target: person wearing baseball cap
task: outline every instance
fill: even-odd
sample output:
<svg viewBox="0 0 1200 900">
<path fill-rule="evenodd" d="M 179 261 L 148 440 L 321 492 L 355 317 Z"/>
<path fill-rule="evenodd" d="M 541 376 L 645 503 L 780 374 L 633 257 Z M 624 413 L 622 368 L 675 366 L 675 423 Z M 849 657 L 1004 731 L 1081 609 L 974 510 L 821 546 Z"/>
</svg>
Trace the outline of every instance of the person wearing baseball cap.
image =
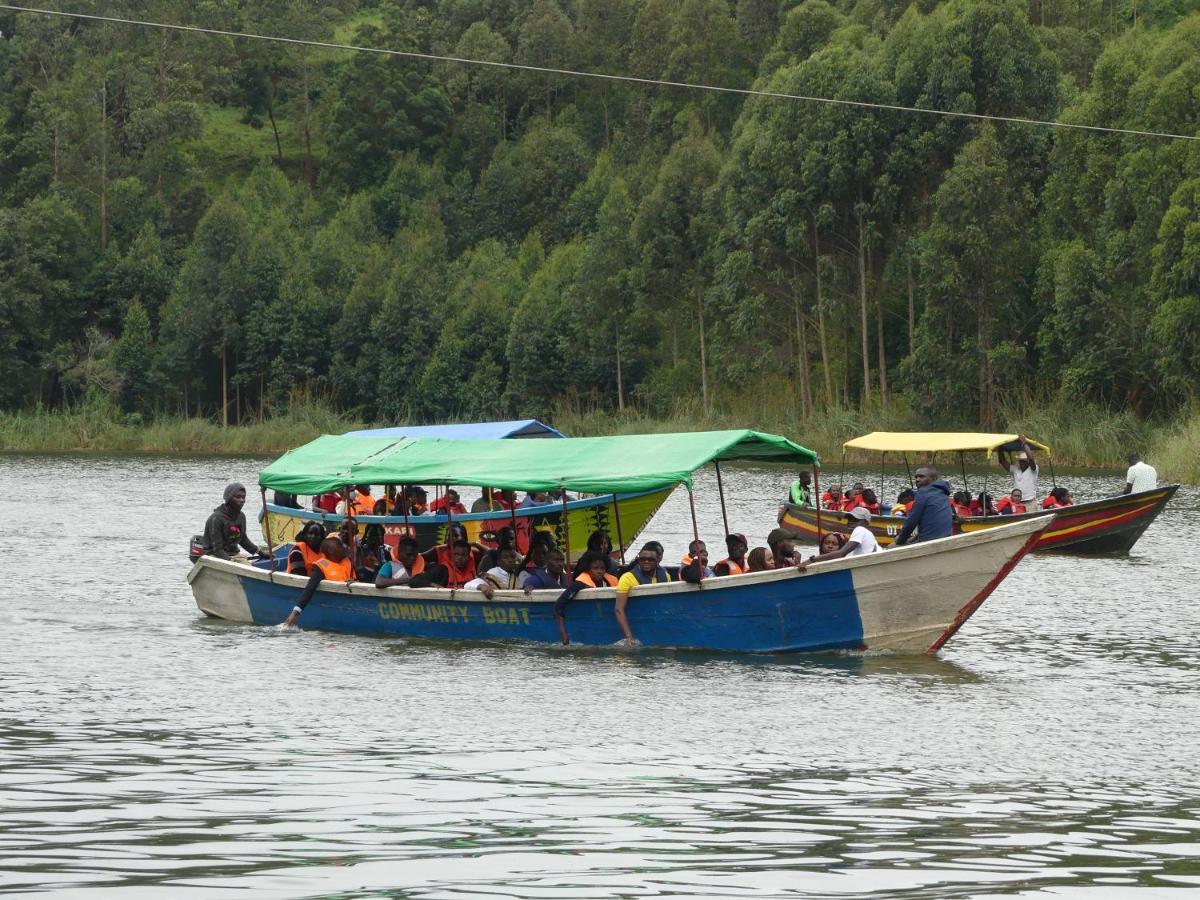
<svg viewBox="0 0 1200 900">
<path fill-rule="evenodd" d="M 868 526 L 872 517 L 871 511 L 859 505 L 849 512 L 850 517 L 857 522 L 847 542 L 838 550 L 813 556 L 796 566 L 802 574 L 811 563 L 867 554 L 880 550 L 875 536 Z"/>
<path fill-rule="evenodd" d="M 748 550 L 748 542 L 744 534 L 732 533 L 726 536 L 727 557 L 719 561 L 713 568 L 714 576 L 723 576 L 740 574 L 749 571 L 749 565 L 746 559 L 746 554 Z"/>
</svg>

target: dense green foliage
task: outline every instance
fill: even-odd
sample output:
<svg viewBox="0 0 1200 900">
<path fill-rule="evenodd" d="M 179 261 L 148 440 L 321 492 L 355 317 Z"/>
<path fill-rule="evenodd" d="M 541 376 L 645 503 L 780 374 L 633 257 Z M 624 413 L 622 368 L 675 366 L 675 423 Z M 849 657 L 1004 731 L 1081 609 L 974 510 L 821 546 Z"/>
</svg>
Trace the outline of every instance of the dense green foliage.
<svg viewBox="0 0 1200 900">
<path fill-rule="evenodd" d="M 319 398 L 365 421 L 546 415 L 556 408 L 730 414 L 756 408 L 764 394 L 785 397 L 796 420 L 847 407 L 911 409 L 918 422 L 997 427 L 1016 398 L 1056 397 L 1139 416 L 1171 413 L 1195 401 L 1200 363 L 1200 144 L 603 81 L 0 12 L 0 409 L 53 408 L 100 396 L 134 416 L 197 414 L 232 421 L 280 411 L 301 398 Z M 287 0 L 137 3 L 107 0 L 106 13 L 489 60 L 979 113 L 1200 135 L 1200 3 L 1195 0 L 949 0 L 803 0 L 331 0 L 326 6 Z"/>
</svg>

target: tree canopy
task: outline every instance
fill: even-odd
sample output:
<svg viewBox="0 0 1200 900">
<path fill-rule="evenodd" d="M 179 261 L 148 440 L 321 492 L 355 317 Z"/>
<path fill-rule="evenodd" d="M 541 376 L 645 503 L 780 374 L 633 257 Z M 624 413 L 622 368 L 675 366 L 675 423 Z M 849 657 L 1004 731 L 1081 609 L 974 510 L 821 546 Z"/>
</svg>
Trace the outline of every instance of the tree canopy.
<svg viewBox="0 0 1200 900">
<path fill-rule="evenodd" d="M 0 409 L 62 406 L 101 391 L 134 416 L 183 411 L 232 422 L 273 413 L 297 397 L 320 398 L 369 420 L 546 416 L 565 403 L 602 409 L 738 411 L 763 392 L 794 397 L 797 417 L 839 405 L 906 403 L 931 424 L 996 428 L 1003 397 L 1059 394 L 1149 416 L 1196 401 L 1200 350 L 1200 143 L 609 81 L 0 11 Z M 907 6 L 862 0 L 331 0 L 330 4 L 166 1 L 154 11 L 164 21 L 458 57 L 876 103 L 1200 135 L 1200 0 L 1132 6 L 1099 0 L 920 0 Z M 108 0 L 109 15 L 145 18 L 129 0 Z"/>
</svg>

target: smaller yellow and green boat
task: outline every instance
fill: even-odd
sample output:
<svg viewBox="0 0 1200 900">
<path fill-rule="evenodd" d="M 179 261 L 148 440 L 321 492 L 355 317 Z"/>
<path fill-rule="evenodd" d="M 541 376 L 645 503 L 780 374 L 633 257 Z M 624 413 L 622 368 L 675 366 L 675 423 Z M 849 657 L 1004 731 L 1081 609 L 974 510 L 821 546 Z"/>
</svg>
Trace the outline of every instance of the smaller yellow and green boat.
<svg viewBox="0 0 1200 900">
<path fill-rule="evenodd" d="M 1169 484 L 1145 491 L 1116 495 L 1054 509 L 1032 508 L 1024 514 L 974 516 L 954 519 L 954 533 L 970 533 L 1054 514 L 1054 520 L 1040 535 L 1033 551 L 1081 554 L 1127 553 L 1179 488 L 1179 484 Z M 957 455 L 966 488 L 965 453 L 1013 452 L 1022 448 L 1017 434 L 971 433 L 875 432 L 844 442 L 844 450 L 878 452 L 882 461 L 888 453 L 901 455 L 907 467 L 913 457 L 923 462 L 939 454 Z M 849 534 L 859 522 L 844 511 L 784 504 L 778 524 L 806 540 L 817 542 L 822 534 L 834 531 Z M 874 515 L 869 526 L 881 545 L 889 546 L 906 522 L 902 516 Z M 1029 439 L 1025 442 L 1050 459 L 1050 447 Z M 988 491 L 987 475 L 981 477 L 983 493 Z M 1029 498 L 1033 507 L 1039 498 Z"/>
</svg>

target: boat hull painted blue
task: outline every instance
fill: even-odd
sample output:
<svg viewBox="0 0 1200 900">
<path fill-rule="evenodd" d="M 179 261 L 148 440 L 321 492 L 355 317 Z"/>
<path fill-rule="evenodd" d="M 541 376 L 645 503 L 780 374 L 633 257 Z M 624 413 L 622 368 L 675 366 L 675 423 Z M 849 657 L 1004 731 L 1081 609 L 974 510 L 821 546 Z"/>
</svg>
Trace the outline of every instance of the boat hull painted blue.
<svg viewBox="0 0 1200 900">
<path fill-rule="evenodd" d="M 1052 516 L 877 553 L 814 564 L 803 575 L 792 568 L 709 579 L 698 586 L 681 583 L 639 586 L 630 593 L 627 614 L 634 634 L 646 646 L 760 653 L 853 649 L 935 652 L 954 634 L 1037 541 Z M 553 614 L 557 591 L 496 591 L 491 601 L 475 590 L 393 587 L 381 590 L 370 584 L 323 584 L 298 620 L 299 627 L 347 633 L 459 640 L 508 640 L 558 643 L 559 634 Z M 308 579 L 203 556 L 188 575 L 198 607 L 205 613 L 232 621 L 272 626 L 284 621 Z M 614 588 L 584 590 L 567 606 L 565 622 L 572 644 L 609 645 L 622 638 L 614 615 Z"/>
<path fill-rule="evenodd" d="M 703 589 L 646 597 L 628 608 L 631 627 L 645 645 L 756 652 L 863 647 L 863 633 L 850 572 L 839 572 L 808 579 L 780 583 L 764 590 L 761 586 L 732 587 L 717 591 Z M 517 640 L 554 643 L 560 641 L 551 600 L 510 597 L 488 602 L 477 592 L 426 589 L 397 599 L 380 590 L 376 598 L 322 591 L 303 612 L 302 627 L 345 633 L 402 635 L 435 639 L 480 640 Z M 583 593 L 567 607 L 566 624 L 572 642 L 591 645 L 613 644 L 622 638 L 613 613 L 614 599 Z M 244 578 L 243 586 L 254 623 L 265 625 L 280 624 L 292 608 L 299 591 L 293 586 Z"/>
</svg>

